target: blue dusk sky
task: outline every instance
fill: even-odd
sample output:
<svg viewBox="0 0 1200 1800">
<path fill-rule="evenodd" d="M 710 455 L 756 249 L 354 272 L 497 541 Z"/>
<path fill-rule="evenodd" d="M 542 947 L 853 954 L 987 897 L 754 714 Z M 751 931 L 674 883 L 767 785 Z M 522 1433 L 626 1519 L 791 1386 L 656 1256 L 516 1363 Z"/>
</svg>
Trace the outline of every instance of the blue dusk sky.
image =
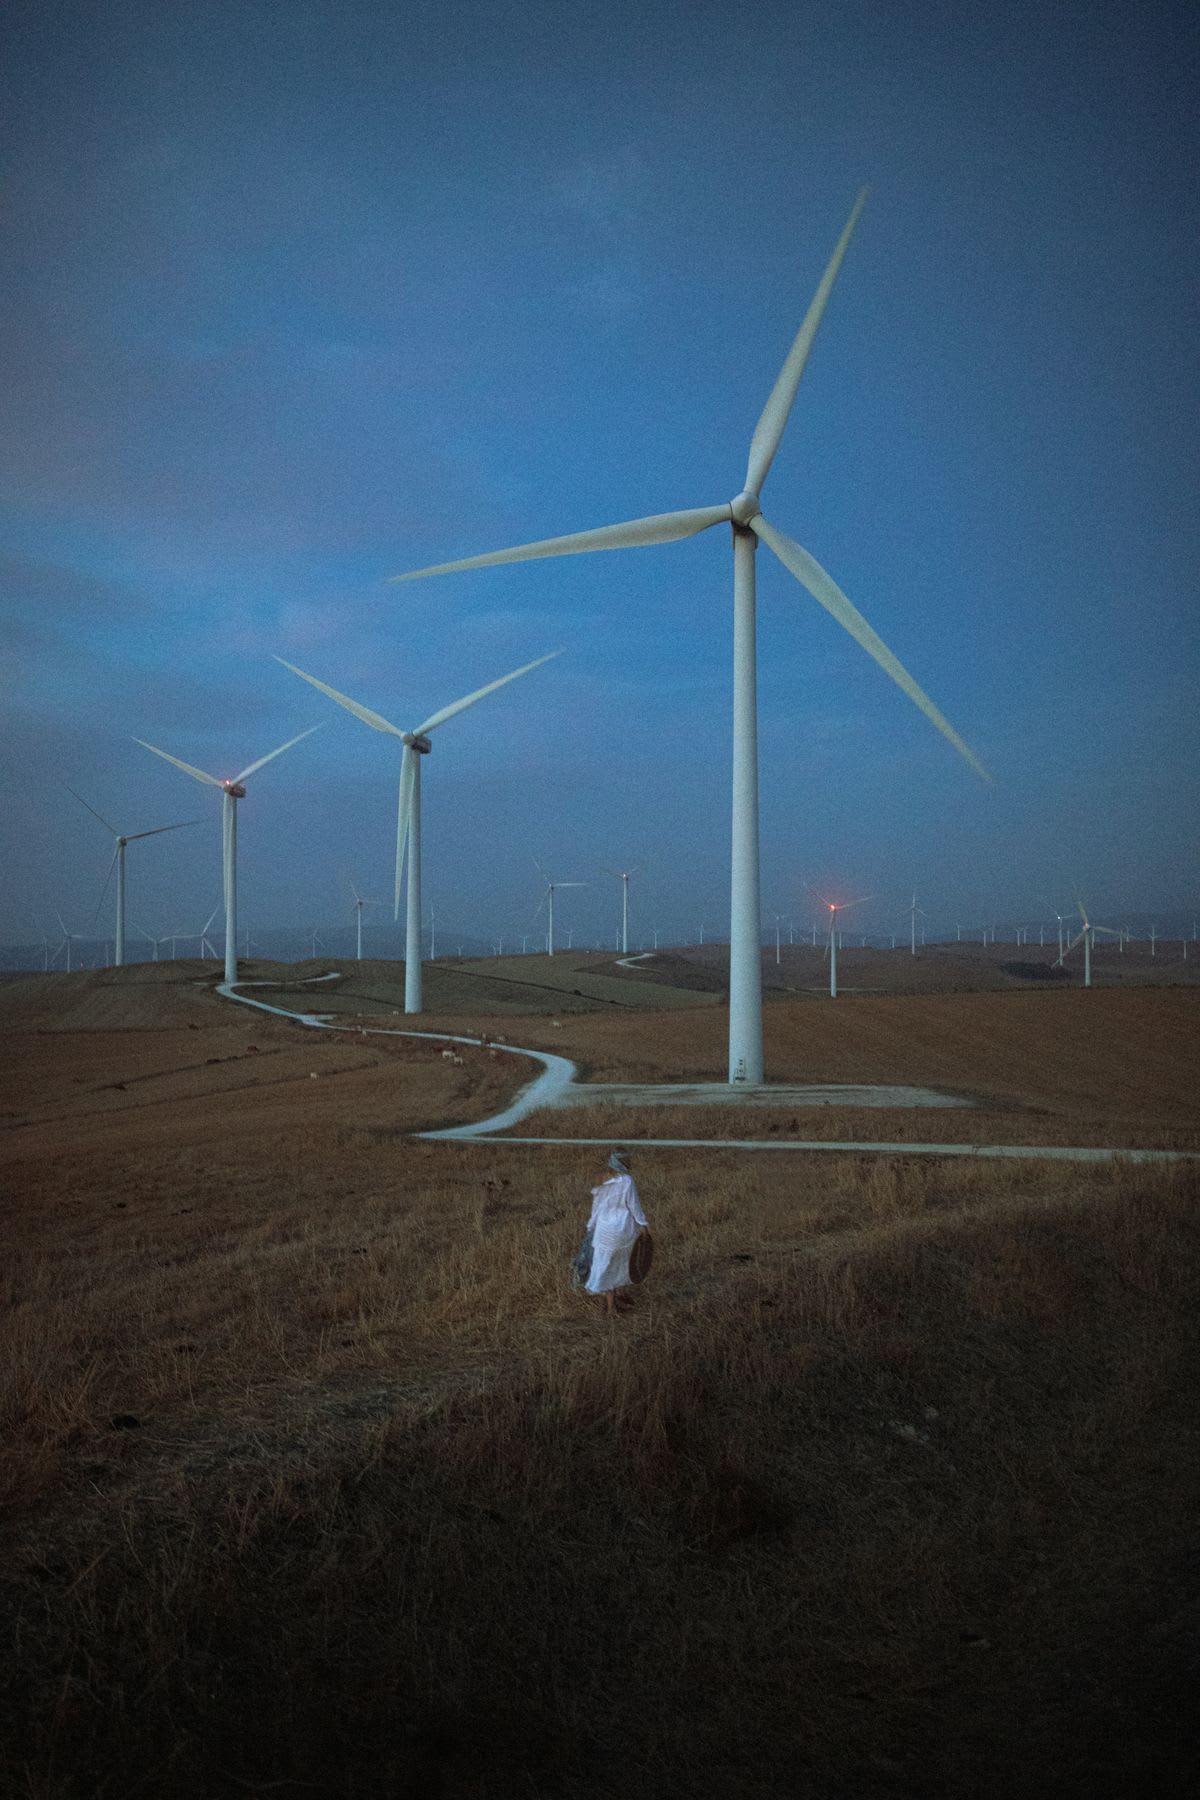
<svg viewBox="0 0 1200 1800">
<path fill-rule="evenodd" d="M 0 290 L 5 841 L 0 941 L 28 942 L 60 912 L 80 932 L 94 920 L 111 844 L 60 781 L 129 833 L 196 816 L 204 823 L 130 849 L 130 916 L 155 934 L 200 924 L 219 898 L 219 798 L 131 742 L 135 735 L 222 776 L 323 719 L 328 727 L 253 777 L 240 816 L 241 913 L 251 929 L 344 921 L 350 887 L 390 896 L 398 750 L 279 667 L 277 653 L 409 728 L 443 704 L 554 648 L 564 655 L 443 727 L 424 766 L 425 890 L 451 940 L 529 931 L 543 867 L 589 886 L 562 897 L 561 925 L 611 934 L 620 892 L 604 868 L 635 862 L 635 920 L 678 939 L 725 932 L 728 912 L 731 560 L 727 528 L 661 548 L 539 562 L 390 587 L 401 570 L 654 512 L 723 503 L 740 491 L 752 429 L 860 186 L 871 189 L 763 496 L 765 515 L 826 567 L 995 775 L 989 788 L 767 551 L 758 556 L 763 913 L 812 914 L 806 882 L 836 898 L 875 892 L 861 929 L 898 928 L 914 887 L 935 921 L 1039 918 L 1080 891 L 1099 915 L 1189 913 L 1200 900 L 1196 806 L 1198 16 L 1195 8 L 1038 4 L 765 4 L 275 0 L 9 0 L 0 59 L 5 255 Z"/>
</svg>

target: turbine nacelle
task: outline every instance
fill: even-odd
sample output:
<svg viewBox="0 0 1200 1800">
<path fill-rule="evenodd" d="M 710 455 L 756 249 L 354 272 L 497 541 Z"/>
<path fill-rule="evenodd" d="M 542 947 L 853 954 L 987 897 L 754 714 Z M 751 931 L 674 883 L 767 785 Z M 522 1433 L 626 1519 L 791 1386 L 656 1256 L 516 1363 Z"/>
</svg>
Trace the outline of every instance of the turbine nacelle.
<svg viewBox="0 0 1200 1800">
<path fill-rule="evenodd" d="M 730 503 L 731 518 L 735 526 L 747 528 L 752 520 L 762 511 L 758 495 L 748 490 L 743 490 Z"/>
<path fill-rule="evenodd" d="M 400 736 L 404 744 L 419 754 L 429 754 L 432 749 L 432 743 L 428 737 L 420 733 L 400 732 Z"/>
<path fill-rule="evenodd" d="M 235 780 L 227 780 L 220 784 L 224 792 L 235 799 L 245 798 L 246 790 L 244 785 Z"/>
</svg>

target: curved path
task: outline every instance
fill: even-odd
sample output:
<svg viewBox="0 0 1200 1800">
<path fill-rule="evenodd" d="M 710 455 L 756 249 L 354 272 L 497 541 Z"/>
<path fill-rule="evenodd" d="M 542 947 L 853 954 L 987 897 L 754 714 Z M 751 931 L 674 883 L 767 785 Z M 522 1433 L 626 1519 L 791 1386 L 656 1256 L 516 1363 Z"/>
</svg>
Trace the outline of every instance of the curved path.
<svg viewBox="0 0 1200 1800">
<path fill-rule="evenodd" d="M 567 1058 L 532 1048 L 490 1043 L 495 1051 L 526 1057 L 542 1065 L 542 1073 L 520 1090 L 506 1111 L 474 1123 L 412 1134 L 424 1140 L 555 1147 L 610 1147 L 617 1144 L 642 1148 L 688 1148 L 708 1150 L 822 1152 L 977 1159 L 1019 1159 L 1095 1163 L 1119 1160 L 1134 1163 L 1162 1163 L 1196 1161 L 1200 1152 L 1120 1148 L 863 1141 L 694 1139 L 641 1137 L 557 1137 L 508 1135 L 510 1129 L 534 1111 L 556 1104 L 573 1083 L 578 1070 Z M 232 985 L 221 983 L 215 990 L 221 997 L 311 1028 L 344 1032 L 351 1035 L 396 1035 L 452 1044 L 479 1045 L 477 1036 L 338 1024 L 330 1014 L 298 1013 L 251 997 L 238 989 L 251 986 L 278 987 L 274 981 Z M 307 984 L 329 980 L 330 976 L 312 977 Z"/>
</svg>

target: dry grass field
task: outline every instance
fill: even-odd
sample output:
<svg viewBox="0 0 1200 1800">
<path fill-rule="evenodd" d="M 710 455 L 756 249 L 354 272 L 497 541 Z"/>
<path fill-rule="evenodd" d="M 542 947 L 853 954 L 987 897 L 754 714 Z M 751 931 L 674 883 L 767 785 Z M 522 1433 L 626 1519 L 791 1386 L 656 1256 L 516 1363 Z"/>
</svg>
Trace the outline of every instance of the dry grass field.
<svg viewBox="0 0 1200 1800">
<path fill-rule="evenodd" d="M 6 1668 L 0 1723 L 0 1791 L 33 1800 L 292 1795 L 590 1800 L 598 1794 L 845 1797 L 1191 1794 L 1200 1622 L 1196 1558 L 1199 1192 L 1193 1171 L 658 1152 L 637 1165 L 660 1254 L 629 1315 L 608 1323 L 565 1283 L 594 1175 L 579 1150 L 421 1143 L 410 1130 L 494 1111 L 524 1077 L 525 1065 L 467 1048 L 459 1065 L 420 1041 L 313 1033 L 217 1000 L 211 963 L 0 986 L 5 1259 L 0 1326 L 0 1607 Z M 768 1010 L 768 1066 L 780 1079 L 901 1080 L 970 1090 L 1016 1130 L 1182 1142 L 1198 1131 L 1194 994 L 1040 992 L 782 1002 Z M 724 1024 L 719 1006 L 655 1012 L 599 1002 L 584 1016 L 554 1000 L 554 1014 L 446 1011 L 445 1029 L 499 1032 L 578 1057 L 597 1080 L 719 1075 Z M 383 964 L 342 984 L 346 1019 L 390 1010 L 398 972 Z M 332 1012 L 328 994 L 288 975 L 287 1003 Z M 929 1137 L 965 1113 L 907 1115 Z M 622 1109 L 618 1128 L 633 1137 L 655 1117 Z"/>
</svg>

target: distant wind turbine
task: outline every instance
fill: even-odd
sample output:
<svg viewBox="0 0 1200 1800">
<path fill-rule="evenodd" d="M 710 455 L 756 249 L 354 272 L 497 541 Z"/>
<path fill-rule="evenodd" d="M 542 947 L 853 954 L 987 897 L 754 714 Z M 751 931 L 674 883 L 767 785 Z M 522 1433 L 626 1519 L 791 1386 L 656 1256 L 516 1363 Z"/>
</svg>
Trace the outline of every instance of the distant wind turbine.
<svg viewBox="0 0 1200 1800">
<path fill-rule="evenodd" d="M 140 926 L 134 925 L 134 933 L 152 946 L 152 961 L 156 963 L 160 960 L 159 953 L 160 945 L 171 941 L 170 934 L 165 934 L 160 937 L 156 937 Z"/>
<path fill-rule="evenodd" d="M 830 998 L 837 998 L 837 954 L 838 946 L 837 917 L 839 913 L 859 904 L 863 904 L 874 896 L 869 895 L 844 903 L 834 903 L 822 899 L 821 903 L 829 912 L 829 929 L 826 954 L 828 955 L 830 971 Z"/>
<path fill-rule="evenodd" d="M 1115 937 L 1120 937 L 1119 931 L 1092 923 L 1089 919 L 1081 899 L 1078 906 L 1082 924 L 1082 928 L 1075 938 L 1069 941 L 1064 950 L 1056 960 L 1055 966 L 1062 966 L 1066 955 L 1082 942 L 1084 949 L 1084 984 L 1088 989 L 1092 984 L 1091 974 L 1092 968 L 1092 955 L 1094 936 L 1096 932 Z"/>
<path fill-rule="evenodd" d="M 362 961 L 363 923 L 362 916 L 365 906 L 380 904 L 372 899 L 360 896 L 352 881 L 350 885 L 355 898 L 353 908 L 356 918 L 357 941 L 356 948 L 356 959 Z"/>
<path fill-rule="evenodd" d="M 919 913 L 923 918 L 925 914 L 924 909 L 918 906 L 914 891 L 912 897 L 910 909 L 911 939 L 911 954 L 915 956 L 916 948 L 916 921 Z"/>
<path fill-rule="evenodd" d="M 223 780 L 201 770 L 140 739 L 133 740 L 202 783 L 218 788 L 223 794 L 222 818 L 223 838 L 223 893 L 225 913 L 225 984 L 231 984 L 237 981 L 236 886 L 237 802 L 245 796 L 244 782 L 265 765 L 319 729 L 319 725 L 307 729 L 249 765 L 233 777 Z"/>
<path fill-rule="evenodd" d="M 202 960 L 207 953 L 215 956 L 216 952 L 208 938 L 208 933 L 221 907 L 219 903 L 213 909 L 201 930 L 195 933 L 187 933 L 181 930 L 169 934 L 172 947 L 172 960 L 175 960 L 175 949 L 178 942 L 198 941 L 199 947 L 199 956 Z"/>
<path fill-rule="evenodd" d="M 557 882 L 551 881 L 534 859 L 534 865 L 545 884 L 545 888 L 534 918 L 540 913 L 543 905 L 547 905 L 547 955 L 554 955 L 554 896 L 557 889 L 582 887 L 589 884 L 580 881 Z"/>
<path fill-rule="evenodd" d="M 114 837 L 114 852 L 104 886 L 106 890 L 115 865 L 117 878 L 116 893 L 116 922 L 114 966 L 123 966 L 125 961 L 126 933 L 126 906 L 125 851 L 128 843 L 199 824 L 199 820 L 186 821 L 137 833 L 122 834 L 66 782 L 60 783 Z"/>
<path fill-rule="evenodd" d="M 65 972 L 72 973 L 72 946 L 74 941 L 87 942 L 84 934 L 73 933 L 66 926 L 61 913 L 55 913 L 63 933 L 63 940 L 57 948 L 51 961 L 51 967 L 65 947 L 66 954 Z"/>
<path fill-rule="evenodd" d="M 620 949 L 623 954 L 628 954 L 629 884 L 631 875 L 637 871 L 637 865 L 627 870 L 606 870 L 605 872 L 619 878 L 622 884 L 622 905 Z"/>
<path fill-rule="evenodd" d="M 400 729 L 379 714 L 278 656 L 274 660 L 315 687 L 373 729 L 400 739 L 403 745 L 399 785 L 394 900 L 394 919 L 399 920 L 402 879 L 406 849 L 408 874 L 406 905 L 405 984 L 405 1012 L 410 1014 L 422 1011 L 421 944 L 421 847 L 420 758 L 432 750 L 428 734 L 484 697 L 563 653 L 557 650 L 532 661 L 439 710 L 412 731 Z"/>
<path fill-rule="evenodd" d="M 732 526 L 734 627 L 729 1057 L 728 1082 L 760 1085 L 763 1079 L 755 601 L 755 551 L 762 541 L 819 604 L 860 644 L 985 781 L 990 779 L 982 764 L 822 567 L 802 547 L 766 522 L 758 496 L 777 452 L 814 339 L 867 194 L 860 193 L 753 433 L 743 489 L 730 503 L 656 515 L 436 565 L 393 578 L 403 580 L 537 558 L 669 543 L 721 524 Z"/>
</svg>

